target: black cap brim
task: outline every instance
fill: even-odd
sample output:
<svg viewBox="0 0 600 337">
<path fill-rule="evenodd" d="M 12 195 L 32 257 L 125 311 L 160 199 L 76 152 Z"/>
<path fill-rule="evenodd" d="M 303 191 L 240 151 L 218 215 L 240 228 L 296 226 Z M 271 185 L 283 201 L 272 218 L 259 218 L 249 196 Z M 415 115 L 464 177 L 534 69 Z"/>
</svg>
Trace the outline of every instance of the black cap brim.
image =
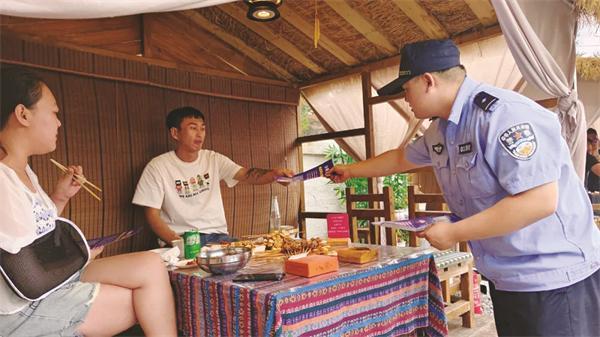
<svg viewBox="0 0 600 337">
<path fill-rule="evenodd" d="M 400 93 L 405 90 L 402 87 L 405 83 L 411 79 L 411 77 L 409 76 L 401 76 L 378 90 L 377 91 L 379 96 L 385 96 L 394 95 Z"/>
</svg>

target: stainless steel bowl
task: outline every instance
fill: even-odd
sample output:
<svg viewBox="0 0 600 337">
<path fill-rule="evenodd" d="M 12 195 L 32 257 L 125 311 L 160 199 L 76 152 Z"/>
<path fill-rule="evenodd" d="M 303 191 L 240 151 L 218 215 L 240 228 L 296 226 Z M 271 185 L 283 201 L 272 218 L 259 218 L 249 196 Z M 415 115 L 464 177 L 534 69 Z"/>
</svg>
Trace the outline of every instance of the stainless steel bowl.
<svg viewBox="0 0 600 337">
<path fill-rule="evenodd" d="M 231 247 L 227 248 L 201 251 L 196 258 L 196 262 L 201 269 L 212 274 L 228 274 L 233 273 L 244 267 L 250 259 L 252 255 L 252 250 L 245 247 Z"/>
</svg>

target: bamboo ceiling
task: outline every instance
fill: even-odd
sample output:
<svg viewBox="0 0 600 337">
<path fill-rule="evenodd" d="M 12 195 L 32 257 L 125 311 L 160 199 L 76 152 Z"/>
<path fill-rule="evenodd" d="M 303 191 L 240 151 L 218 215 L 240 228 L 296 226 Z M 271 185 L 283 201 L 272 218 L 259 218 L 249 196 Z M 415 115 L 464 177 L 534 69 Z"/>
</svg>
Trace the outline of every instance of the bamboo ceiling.
<svg viewBox="0 0 600 337">
<path fill-rule="evenodd" d="M 500 29 L 494 12 L 489 0 L 286 0 L 280 8 L 281 17 L 273 22 L 259 23 L 246 19 L 246 4 L 238 2 L 186 11 L 149 14 L 102 19 L 68 20 L 36 19 L 0 16 L 1 32 L 33 37 L 44 41 L 72 45 L 166 61 L 208 69 L 279 80 L 301 86 L 363 70 L 376 68 L 397 61 L 398 51 L 404 44 L 425 39 L 450 37 L 460 43 L 500 34 Z M 315 15 L 320 21 L 320 38 L 317 49 L 313 44 Z"/>
</svg>

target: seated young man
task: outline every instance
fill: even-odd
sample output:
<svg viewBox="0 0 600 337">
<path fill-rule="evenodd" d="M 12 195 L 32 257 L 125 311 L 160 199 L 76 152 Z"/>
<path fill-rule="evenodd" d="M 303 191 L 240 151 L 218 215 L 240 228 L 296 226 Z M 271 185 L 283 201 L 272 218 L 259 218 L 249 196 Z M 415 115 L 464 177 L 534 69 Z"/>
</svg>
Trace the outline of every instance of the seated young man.
<svg viewBox="0 0 600 337">
<path fill-rule="evenodd" d="M 293 176 L 289 169 L 273 169 L 245 168 L 237 164 L 227 157 L 214 151 L 202 149 L 206 134 L 205 116 L 198 110 L 192 107 L 182 107 L 169 112 L 166 122 L 169 132 L 176 144 L 175 150 L 160 155 L 152 159 L 146 166 L 140 179 L 132 203 L 145 207 L 145 216 L 152 229 L 159 238 L 169 244 L 174 240 L 180 239 L 182 233 L 188 230 L 198 230 L 201 234 L 201 244 L 233 240 L 228 234 L 219 181 L 224 180 L 230 188 L 239 182 L 258 185 L 272 183 L 280 176 Z"/>
</svg>

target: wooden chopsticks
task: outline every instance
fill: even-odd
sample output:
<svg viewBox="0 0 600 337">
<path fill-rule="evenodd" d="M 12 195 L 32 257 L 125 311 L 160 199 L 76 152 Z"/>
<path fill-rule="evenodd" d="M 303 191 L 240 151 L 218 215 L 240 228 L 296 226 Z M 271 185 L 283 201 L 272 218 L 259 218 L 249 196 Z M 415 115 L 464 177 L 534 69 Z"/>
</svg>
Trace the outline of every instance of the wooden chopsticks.
<svg viewBox="0 0 600 337">
<path fill-rule="evenodd" d="M 102 201 L 100 197 L 99 197 L 90 189 L 86 186 L 86 184 L 100 192 L 102 192 L 102 190 L 98 187 L 89 181 L 83 176 L 74 173 L 74 177 L 76 181 L 80 183 L 82 188 L 83 188 L 95 198 L 99 201 Z M 50 161 L 65 173 L 69 172 L 68 168 L 64 166 L 55 160 L 51 158 L 50 157 Z"/>
</svg>

